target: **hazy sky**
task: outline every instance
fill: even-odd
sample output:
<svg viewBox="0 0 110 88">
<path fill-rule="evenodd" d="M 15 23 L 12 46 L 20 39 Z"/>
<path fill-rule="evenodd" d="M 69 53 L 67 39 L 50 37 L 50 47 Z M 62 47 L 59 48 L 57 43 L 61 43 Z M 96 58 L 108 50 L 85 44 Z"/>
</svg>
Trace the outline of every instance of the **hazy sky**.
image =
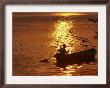
<svg viewBox="0 0 110 88">
<path fill-rule="evenodd" d="M 99 13 L 95 12 L 14 12 L 13 15 L 14 17 L 19 16 L 19 17 L 22 16 L 69 16 L 72 15 L 70 16 L 75 15 L 97 15 Z"/>
</svg>

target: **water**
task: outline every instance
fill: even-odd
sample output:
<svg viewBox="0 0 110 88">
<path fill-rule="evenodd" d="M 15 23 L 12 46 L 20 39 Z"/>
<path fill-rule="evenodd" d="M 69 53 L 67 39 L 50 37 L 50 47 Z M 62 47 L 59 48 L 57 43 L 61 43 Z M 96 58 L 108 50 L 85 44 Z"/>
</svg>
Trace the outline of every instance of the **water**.
<svg viewBox="0 0 110 88">
<path fill-rule="evenodd" d="M 26 14 L 20 13 L 22 14 L 14 13 L 13 18 L 13 75 L 20 76 L 77 76 L 94 75 L 98 75 L 98 63 L 96 62 L 88 64 L 85 63 L 79 66 L 76 64 L 71 65 L 67 66 L 65 70 L 56 66 L 55 63 L 55 58 L 52 57 L 57 51 L 61 46 L 62 44 L 66 44 L 67 46 L 67 48 L 65 49 L 69 50 L 69 53 L 74 52 L 80 51 L 94 47 L 97 51 L 98 45 L 98 39 L 93 37 L 96 36 L 96 32 L 98 31 L 98 24 L 99 23 L 88 20 L 89 19 L 97 19 L 97 14 L 80 15 L 68 16 L 69 15 L 63 16 L 50 15 L 48 16 L 40 16 L 27 13 Z M 51 57 L 50 63 L 40 63 L 39 61 L 42 59 L 48 58 Z M 85 42 L 80 39 L 82 38 L 86 39 L 90 42 Z M 97 54 L 96 56 L 96 60 L 98 58 Z M 45 13 L 39 13 L 42 14 L 47 14 Z"/>
</svg>

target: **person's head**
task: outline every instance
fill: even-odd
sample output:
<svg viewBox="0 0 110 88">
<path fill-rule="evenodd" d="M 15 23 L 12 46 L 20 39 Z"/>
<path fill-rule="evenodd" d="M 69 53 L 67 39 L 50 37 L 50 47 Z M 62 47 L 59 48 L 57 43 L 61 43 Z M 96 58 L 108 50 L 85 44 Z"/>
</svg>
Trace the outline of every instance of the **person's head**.
<svg viewBox="0 0 110 88">
<path fill-rule="evenodd" d="M 66 44 L 63 44 L 63 48 L 66 48 Z"/>
</svg>

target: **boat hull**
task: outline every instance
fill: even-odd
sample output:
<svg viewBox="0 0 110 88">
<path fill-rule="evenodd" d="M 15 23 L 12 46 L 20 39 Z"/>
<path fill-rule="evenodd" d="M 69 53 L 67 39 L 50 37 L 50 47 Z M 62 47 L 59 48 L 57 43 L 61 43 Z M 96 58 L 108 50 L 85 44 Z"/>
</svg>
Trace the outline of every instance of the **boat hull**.
<svg viewBox="0 0 110 88">
<path fill-rule="evenodd" d="M 96 49 L 92 48 L 87 50 L 86 50 L 74 53 L 65 55 L 60 55 L 62 54 L 57 53 L 55 56 L 57 62 L 56 63 L 57 66 L 60 67 L 64 68 L 68 65 L 76 64 L 81 65 L 79 64 L 85 63 L 94 62 L 95 60 L 95 56 L 97 52 L 96 53 Z"/>
</svg>

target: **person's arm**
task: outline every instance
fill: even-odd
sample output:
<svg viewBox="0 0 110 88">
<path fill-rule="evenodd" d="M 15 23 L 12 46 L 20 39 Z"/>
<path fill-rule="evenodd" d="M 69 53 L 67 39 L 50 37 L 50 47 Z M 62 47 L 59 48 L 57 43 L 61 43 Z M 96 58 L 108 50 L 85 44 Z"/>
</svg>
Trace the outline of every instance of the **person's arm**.
<svg viewBox="0 0 110 88">
<path fill-rule="evenodd" d="M 65 52 L 67 53 L 66 54 L 70 51 L 69 50 Z"/>
<path fill-rule="evenodd" d="M 68 49 L 67 54 L 69 51 Z"/>
</svg>

